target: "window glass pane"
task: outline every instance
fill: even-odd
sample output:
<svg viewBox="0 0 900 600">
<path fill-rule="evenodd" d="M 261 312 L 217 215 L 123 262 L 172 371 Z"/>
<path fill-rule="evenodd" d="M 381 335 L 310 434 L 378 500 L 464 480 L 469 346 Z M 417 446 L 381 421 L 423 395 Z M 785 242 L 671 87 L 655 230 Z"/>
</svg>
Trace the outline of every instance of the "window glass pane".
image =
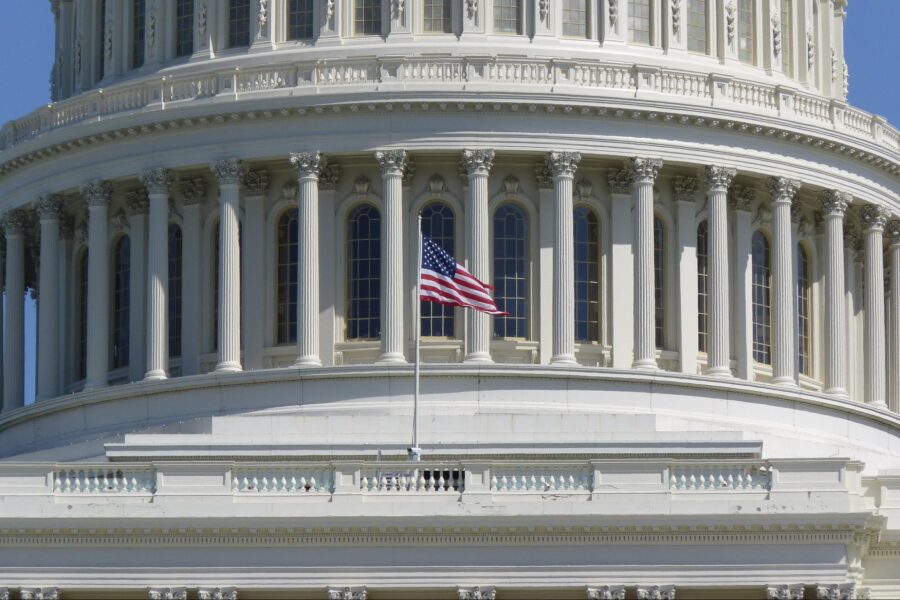
<svg viewBox="0 0 900 600">
<path fill-rule="evenodd" d="M 587 25 L 588 21 L 588 8 L 587 0 L 563 0 L 563 36 L 569 37 L 588 38 L 588 33 Z"/>
<path fill-rule="evenodd" d="M 754 0 L 739 0 L 738 7 L 738 53 L 740 61 L 748 63 L 754 63 Z"/>
<path fill-rule="evenodd" d="M 503 33 L 516 34 L 520 33 L 521 15 L 521 0 L 495 0 L 494 5 L 494 31 L 497 33 Z"/>
<path fill-rule="evenodd" d="M 176 52 L 177 57 L 189 56 L 193 53 L 194 31 L 194 0 L 177 0 L 176 9 L 176 30 L 175 34 Z"/>
<path fill-rule="evenodd" d="M 83 380 L 86 376 L 87 322 L 87 310 L 88 288 L 87 284 L 88 264 L 88 250 L 86 247 L 82 252 L 78 268 L 79 302 L 78 306 L 79 310 L 78 331 L 78 379 Z"/>
<path fill-rule="evenodd" d="M 809 254 L 801 244 L 798 248 L 798 287 L 797 291 L 798 299 L 798 322 L 799 344 L 799 370 L 801 374 L 811 375 L 811 279 Z"/>
<path fill-rule="evenodd" d="M 707 53 L 707 9 L 706 11 L 707 0 L 688 0 L 688 13 L 687 42 L 689 51 L 701 53 Z"/>
<path fill-rule="evenodd" d="M 422 212 L 422 232 L 450 255 L 455 257 L 455 221 L 453 213 L 448 205 L 438 202 L 434 202 L 425 207 Z M 454 311 L 453 307 L 434 302 L 421 302 L 421 336 L 426 337 L 445 337 L 452 338 L 454 334 Z"/>
<path fill-rule="evenodd" d="M 250 0 L 229 0 L 229 23 L 228 48 L 250 46 Z"/>
<path fill-rule="evenodd" d="M 628 23 L 629 41 L 632 42 L 649 45 L 651 40 L 651 11 L 650 0 L 629 0 L 628 5 Z"/>
<path fill-rule="evenodd" d="M 382 9 L 381 4 L 381 0 L 355 0 L 354 21 L 354 31 L 355 35 L 381 35 L 382 31 L 381 20 Z"/>
<path fill-rule="evenodd" d="M 143 66 L 145 53 L 145 11 L 146 7 L 145 0 L 133 0 L 132 11 L 132 68 L 138 68 Z"/>
<path fill-rule="evenodd" d="M 113 282 L 112 289 L 113 293 L 112 348 L 112 368 L 116 369 L 127 366 L 129 362 L 130 289 L 130 240 L 128 236 L 124 236 L 119 239 L 114 248 L 113 257 Z"/>
<path fill-rule="evenodd" d="M 348 313 L 346 338 L 350 340 L 361 339 L 377 339 L 381 336 L 380 323 L 381 243 L 381 233 L 380 212 L 372 205 L 361 205 L 351 212 L 348 224 L 348 257 L 349 261 L 348 282 Z"/>
<path fill-rule="evenodd" d="M 698 296 L 698 346 L 700 352 L 708 352 L 708 285 L 709 281 L 708 264 L 708 222 L 704 221 L 698 226 L 697 242 Z"/>
<path fill-rule="evenodd" d="M 762 232 L 756 230 L 752 239 L 752 301 L 753 323 L 753 356 L 755 361 L 764 364 L 771 364 L 771 287 L 769 242 Z"/>
<path fill-rule="evenodd" d="M 781 31 L 782 65 L 783 71 L 788 77 L 793 76 L 793 11 L 792 0 L 782 0 L 781 9 Z"/>
<path fill-rule="evenodd" d="M 574 209 L 575 310 L 575 341 L 586 343 L 598 343 L 600 339 L 600 246 L 599 221 L 593 210 L 582 206 Z"/>
<path fill-rule="evenodd" d="M 289 0 L 287 20 L 287 40 L 301 40 L 313 38 L 313 0 Z"/>
<path fill-rule="evenodd" d="M 298 209 L 294 208 L 287 211 L 282 215 L 278 223 L 277 240 L 277 343 L 282 344 L 296 343 L 297 339 L 298 251 Z"/>
<path fill-rule="evenodd" d="M 654 273 L 655 321 L 655 339 L 656 347 L 662 350 L 665 346 L 665 232 L 663 222 L 658 218 L 654 218 Z"/>
<path fill-rule="evenodd" d="M 424 31 L 434 33 L 452 33 L 452 5 L 451 0 L 424 0 Z"/>
<path fill-rule="evenodd" d="M 183 240 L 181 228 L 176 224 L 170 224 L 168 230 L 168 333 L 169 353 L 170 357 L 179 357 L 182 353 L 181 345 L 182 315 L 182 256 Z"/>
<path fill-rule="evenodd" d="M 496 211 L 494 218 L 494 274 L 495 300 L 499 309 L 510 314 L 506 316 L 494 317 L 494 336 L 501 338 L 527 338 L 527 222 L 523 209 L 513 204 L 505 204 Z"/>
</svg>

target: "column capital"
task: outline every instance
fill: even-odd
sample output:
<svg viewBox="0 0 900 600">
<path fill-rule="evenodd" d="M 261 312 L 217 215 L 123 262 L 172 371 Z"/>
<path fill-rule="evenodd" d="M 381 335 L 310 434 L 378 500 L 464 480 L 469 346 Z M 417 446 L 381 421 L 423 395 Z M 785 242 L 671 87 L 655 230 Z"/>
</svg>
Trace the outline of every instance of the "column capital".
<svg viewBox="0 0 900 600">
<path fill-rule="evenodd" d="M 659 171 L 663 165 L 663 161 L 657 158 L 633 157 L 630 162 L 630 165 L 634 179 L 638 182 L 651 183 L 656 179 Z"/>
<path fill-rule="evenodd" d="M 183 205 L 187 206 L 201 204 L 206 200 L 208 187 L 206 178 L 199 177 L 188 180 L 181 181 L 179 184 L 179 189 L 181 193 L 183 201 Z"/>
<path fill-rule="evenodd" d="M 129 216 L 132 216 L 142 214 L 147 214 L 149 207 L 149 201 L 146 188 L 141 187 L 126 194 L 126 203 L 128 210 Z"/>
<path fill-rule="evenodd" d="M 616 169 L 612 168 L 608 170 L 608 183 L 611 194 L 630 194 L 632 189 L 633 179 L 633 175 L 632 170 L 627 167 L 623 169 Z"/>
<path fill-rule="evenodd" d="M 549 153 L 546 158 L 546 163 L 551 173 L 554 178 L 565 177 L 573 177 L 581 160 L 581 154 L 577 152 L 554 152 Z"/>
<path fill-rule="evenodd" d="M 675 600 L 676 594 L 676 589 L 674 585 L 656 585 L 652 586 L 638 586 L 636 590 L 638 600 Z"/>
<path fill-rule="evenodd" d="M 702 177 L 708 188 L 713 189 L 728 189 L 737 173 L 736 169 L 723 166 L 713 165 L 706 165 L 702 171 Z"/>
<path fill-rule="evenodd" d="M 459 587 L 457 590 L 457 596 L 458 600 L 496 600 L 496 589 L 492 586 L 475 586 L 471 587 Z"/>
<path fill-rule="evenodd" d="M 730 195 L 729 201 L 732 209 L 739 211 L 750 212 L 757 199 L 758 191 L 757 187 L 747 186 L 734 186 Z"/>
<path fill-rule="evenodd" d="M 771 585 L 767 586 L 767 600 L 803 600 L 804 596 L 804 584 L 798 584 L 796 585 Z"/>
<path fill-rule="evenodd" d="M 888 222 L 885 230 L 885 234 L 889 241 L 891 247 L 895 247 L 900 246 L 900 220 L 895 219 Z"/>
<path fill-rule="evenodd" d="M 186 588 L 152 588 L 148 590 L 148 596 L 149 600 L 187 600 L 187 592 Z"/>
<path fill-rule="evenodd" d="M 163 168 L 157 168 L 146 171 L 140 175 L 140 180 L 142 184 L 146 189 L 149 194 L 167 194 L 174 183 L 174 177 L 171 170 Z"/>
<path fill-rule="evenodd" d="M 60 597 L 58 588 L 22 588 L 20 591 L 20 598 L 23 600 L 59 600 Z"/>
<path fill-rule="evenodd" d="M 241 161 L 237 159 L 224 159 L 210 164 L 210 168 L 214 173 L 220 185 L 239 185 L 244 177 L 246 171 Z"/>
<path fill-rule="evenodd" d="M 313 178 L 317 179 L 323 170 L 327 165 L 327 159 L 317 151 L 313 152 L 295 153 L 290 154 L 290 163 L 295 170 L 298 178 Z"/>
<path fill-rule="evenodd" d="M 241 182 L 246 195 L 254 197 L 267 196 L 269 188 L 269 174 L 267 170 L 263 169 L 257 170 L 249 170 L 245 172 Z"/>
<path fill-rule="evenodd" d="M 238 600 L 238 593 L 236 588 L 230 587 L 228 588 L 202 588 L 197 591 L 199 600 Z"/>
<path fill-rule="evenodd" d="M 408 156 L 406 151 L 401 149 L 395 149 L 391 150 L 377 151 L 375 157 L 380 166 L 383 177 L 392 176 L 404 176 L 406 172 L 408 164 Z"/>
<path fill-rule="evenodd" d="M 62 207 L 62 197 L 57 194 L 42 195 L 35 203 L 35 209 L 41 221 L 48 220 L 58 220 L 60 216 Z"/>
<path fill-rule="evenodd" d="M 819 199 L 821 203 L 823 214 L 827 217 L 836 217 L 843 218 L 848 208 L 852 201 L 852 195 L 846 192 L 835 190 L 824 190 L 819 195 Z"/>
<path fill-rule="evenodd" d="M 328 600 L 367 600 L 367 590 L 365 586 L 346 586 L 344 587 L 329 587 L 327 591 L 328 596 Z"/>
<path fill-rule="evenodd" d="M 468 150 L 463 150 L 462 157 L 462 162 L 465 166 L 466 172 L 469 176 L 476 175 L 488 175 L 491 169 L 495 155 L 494 149 L 478 149 Z"/>
<path fill-rule="evenodd" d="M 587 587 L 587 596 L 588 600 L 625 600 L 626 594 L 626 589 L 624 585 L 620 585 L 616 586 L 611 586 Z"/>
<path fill-rule="evenodd" d="M 855 600 L 856 596 L 855 591 L 856 591 L 855 584 L 851 583 L 849 584 L 842 584 L 820 585 L 816 585 L 816 596 L 817 600 Z"/>
<path fill-rule="evenodd" d="M 785 202 L 790 203 L 799 191 L 801 187 L 800 181 L 793 179 L 782 177 L 770 177 L 767 181 L 767 185 L 772 198 L 773 202 L 778 203 Z"/>
<path fill-rule="evenodd" d="M 674 197 L 676 202 L 695 202 L 699 182 L 697 178 L 692 177 L 676 176 L 673 184 L 674 192 Z"/>
<path fill-rule="evenodd" d="M 108 206 L 112 193 L 112 187 L 108 182 L 97 179 L 86 183 L 81 188 L 81 193 L 85 198 L 89 207 L 101 206 L 104 207 Z"/>
<path fill-rule="evenodd" d="M 866 231 L 883 231 L 889 217 L 889 212 L 883 207 L 871 204 L 862 207 L 859 213 L 859 218 L 863 228 Z"/>
<path fill-rule="evenodd" d="M 24 235 L 27 229 L 30 220 L 26 211 L 22 209 L 14 209 L 4 213 L 0 221 L 7 237 L 15 235 Z"/>
</svg>

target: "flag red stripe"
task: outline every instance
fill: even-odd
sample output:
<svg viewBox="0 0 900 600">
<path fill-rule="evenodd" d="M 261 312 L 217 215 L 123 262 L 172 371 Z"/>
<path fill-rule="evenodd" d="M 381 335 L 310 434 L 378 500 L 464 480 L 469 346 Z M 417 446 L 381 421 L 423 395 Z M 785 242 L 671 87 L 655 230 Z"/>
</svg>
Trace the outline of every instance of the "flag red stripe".
<svg viewBox="0 0 900 600">
<path fill-rule="evenodd" d="M 438 296 L 449 301 L 451 301 L 460 306 L 475 308 L 489 312 L 502 312 L 497 309 L 496 305 L 469 300 L 457 294 L 450 292 L 445 288 L 437 288 L 424 284 L 421 287 L 421 295 L 424 296 L 427 294 Z"/>
<path fill-rule="evenodd" d="M 460 282 L 457 278 L 451 279 L 439 273 L 426 269 L 422 269 L 422 280 L 432 280 L 439 285 L 445 286 L 451 288 L 466 297 L 478 301 L 494 304 L 493 298 L 481 290 L 465 285 L 460 286 Z"/>
</svg>

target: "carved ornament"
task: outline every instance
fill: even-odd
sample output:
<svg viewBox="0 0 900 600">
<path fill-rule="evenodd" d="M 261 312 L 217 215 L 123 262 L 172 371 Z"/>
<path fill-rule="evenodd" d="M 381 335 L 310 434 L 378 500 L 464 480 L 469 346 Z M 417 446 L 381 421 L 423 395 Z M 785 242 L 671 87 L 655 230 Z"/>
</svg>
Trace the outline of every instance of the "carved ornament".
<svg viewBox="0 0 900 600">
<path fill-rule="evenodd" d="M 680 0 L 671 0 L 671 10 L 672 24 L 673 34 L 677 37 L 679 36 L 680 28 Z"/>
<path fill-rule="evenodd" d="M 151 600 L 187 600 L 187 592 L 186 588 L 162 588 L 158 589 L 152 589 L 148 590 L 148 598 Z"/>
<path fill-rule="evenodd" d="M 611 28 L 615 28 L 617 22 L 618 16 L 618 0 L 609 0 L 609 20 Z"/>
<path fill-rule="evenodd" d="M 695 201 L 699 182 L 697 178 L 680 176 L 676 176 L 673 184 L 674 190 L 674 195 L 676 202 L 688 201 L 691 202 Z"/>
<path fill-rule="evenodd" d="M 661 586 L 659 585 L 652 586 L 641 586 L 637 587 L 637 596 L 638 600 L 675 600 L 675 585 L 669 585 Z"/>
<path fill-rule="evenodd" d="M 259 197 L 267 195 L 269 188 L 269 175 L 267 170 L 262 169 L 258 170 L 245 171 L 242 181 L 242 186 L 247 196 Z"/>
<path fill-rule="evenodd" d="M 408 156 L 405 150 L 388 150 L 384 151 L 379 151 L 374 154 L 384 176 L 403 176 L 407 167 Z"/>
<path fill-rule="evenodd" d="M 146 188 L 140 188 L 126 194 L 126 202 L 130 215 L 147 214 L 149 207 L 149 201 Z"/>
<path fill-rule="evenodd" d="M 625 586 L 601 586 L 596 588 L 588 587 L 587 592 L 587 596 L 588 600 L 625 600 L 626 597 Z"/>
<path fill-rule="evenodd" d="M 801 584 L 797 585 L 787 585 L 767 586 L 767 600 L 803 600 L 804 596 L 804 586 Z"/>
<path fill-rule="evenodd" d="M 539 0 L 539 13 L 540 21 L 544 23 L 549 27 L 550 0 Z"/>
<path fill-rule="evenodd" d="M 174 177 L 171 170 L 163 168 L 158 168 L 145 171 L 140 177 L 141 182 L 144 186 L 150 195 L 156 195 L 167 194 L 174 183 Z"/>
<path fill-rule="evenodd" d="M 208 13 L 207 0 L 201 0 L 198 7 L 197 18 L 198 33 L 200 34 L 201 39 L 206 36 L 207 28 L 207 17 Z"/>
<path fill-rule="evenodd" d="M 475 586 L 470 588 L 458 588 L 457 593 L 458 600 L 496 600 L 496 589 L 492 586 Z"/>
<path fill-rule="evenodd" d="M 591 198 L 593 190 L 593 185 L 590 180 L 584 177 L 576 183 L 576 194 L 579 198 L 584 199 Z"/>
<path fill-rule="evenodd" d="M 631 194 L 633 179 L 631 170 L 627 168 L 623 169 L 608 169 L 608 183 L 611 193 L 620 194 Z"/>
<path fill-rule="evenodd" d="M 184 205 L 192 205 L 201 204 L 207 199 L 207 180 L 203 178 L 193 178 L 193 179 L 182 181 L 179 186 Z"/>
<path fill-rule="evenodd" d="M 776 59 L 780 56 L 781 48 L 781 23 L 780 18 L 776 15 L 771 17 L 772 33 L 772 38 L 773 54 Z"/>
<path fill-rule="evenodd" d="M 580 153 L 576 152 L 550 152 L 546 158 L 547 165 L 553 177 L 574 177 L 575 172 L 581 159 Z"/>
<path fill-rule="evenodd" d="M 357 196 L 362 197 L 369 195 L 371 188 L 371 182 L 368 177 L 362 175 L 355 180 L 354 185 L 354 192 Z"/>
<path fill-rule="evenodd" d="M 474 21 L 477 15 L 478 11 L 478 0 L 465 0 L 466 12 L 467 16 L 470 21 Z"/>
<path fill-rule="evenodd" d="M 62 197 L 57 194 L 43 195 L 35 202 L 35 210 L 40 220 L 58 220 L 61 214 L 62 202 Z"/>
<path fill-rule="evenodd" d="M 147 21 L 147 43 L 150 48 L 155 47 L 156 37 L 156 27 L 157 23 L 156 12 L 156 4 L 155 0 L 149 0 L 147 7 L 148 20 Z"/>
<path fill-rule="evenodd" d="M 215 588 L 213 589 L 201 589 L 197 591 L 199 600 L 238 600 L 237 588 Z"/>
<path fill-rule="evenodd" d="M 345 587 L 328 589 L 328 600 L 367 600 L 367 589 L 364 587 L 351 587 L 347 586 Z"/>
<path fill-rule="evenodd" d="M 735 186 L 730 197 L 730 201 L 731 207 L 735 210 L 750 211 L 757 198 L 758 191 L 755 187 L 747 186 Z"/>
<path fill-rule="evenodd" d="M 825 216 L 835 216 L 843 218 L 852 200 L 852 195 L 848 193 L 836 190 L 825 190 L 820 193 L 819 199 L 821 203 L 823 212 Z"/>
<path fill-rule="evenodd" d="M 445 192 L 446 188 L 445 182 L 443 176 L 436 174 L 432 175 L 428 182 L 427 187 L 427 192 L 433 195 L 441 195 Z"/>
<path fill-rule="evenodd" d="M 866 205 L 859 211 L 859 218 L 864 230 L 883 230 L 889 217 L 889 212 L 883 207 L 875 205 Z"/>
<path fill-rule="evenodd" d="M 512 196 L 517 195 L 519 191 L 520 187 L 520 183 L 517 177 L 513 175 L 508 175 L 503 182 L 503 190 L 507 195 Z"/>
<path fill-rule="evenodd" d="M 236 185 L 240 184 L 245 174 L 245 169 L 241 161 L 237 159 L 224 159 L 210 165 L 211 170 L 213 171 L 220 185 Z"/>
<path fill-rule="evenodd" d="M 59 234 L 61 239 L 66 240 L 70 240 L 74 238 L 75 228 L 74 218 L 70 215 L 64 214 L 60 217 L 59 228 Z"/>
<path fill-rule="evenodd" d="M 736 174 L 736 170 L 732 168 L 715 165 L 706 165 L 702 172 L 702 176 L 709 189 L 723 191 L 729 188 Z"/>
<path fill-rule="evenodd" d="M 733 46 L 735 37 L 736 17 L 736 8 L 733 0 L 725 6 L 726 15 L 726 26 L 728 45 Z"/>
<path fill-rule="evenodd" d="M 258 38 L 262 38 L 266 37 L 268 18 L 268 0 L 258 0 L 258 11 L 257 15 L 258 25 Z"/>
<path fill-rule="evenodd" d="M 782 177 L 770 177 L 767 181 L 767 186 L 774 203 L 781 203 L 783 202 L 790 203 L 801 188 L 801 181 Z"/>
<path fill-rule="evenodd" d="M 491 169 L 495 154 L 493 150 L 489 149 L 476 149 L 474 150 L 464 150 L 462 156 L 462 161 L 465 166 L 468 176 L 476 175 L 488 175 Z"/>
<path fill-rule="evenodd" d="M 327 164 L 327 160 L 317 151 L 315 152 L 293 153 L 290 156 L 290 163 L 295 170 L 298 178 L 318 178 L 319 174 Z"/>
<path fill-rule="evenodd" d="M 391 7 L 392 19 L 396 21 L 401 21 L 402 17 L 405 10 L 405 0 L 391 0 Z"/>
<path fill-rule="evenodd" d="M 894 247 L 900 245 L 900 220 L 892 220 L 886 225 L 885 234 L 888 239 L 890 244 Z"/>
<path fill-rule="evenodd" d="M 662 159 L 635 157 L 631 159 L 630 165 L 635 182 L 650 183 L 654 182 L 663 164 Z"/>
<path fill-rule="evenodd" d="M 820 585 L 816 587 L 816 596 L 817 600 L 856 600 L 855 588 L 855 584 L 834 584 L 830 585 Z"/>
<path fill-rule="evenodd" d="M 812 28 L 809 28 L 806 33 L 807 43 L 807 64 L 809 69 L 812 69 L 814 67 L 816 55 L 815 41 L 814 34 Z"/>
<path fill-rule="evenodd" d="M 320 190 L 333 190 L 335 189 L 340 178 L 341 172 L 340 164 L 334 163 L 327 163 L 319 175 L 319 186 Z"/>
<path fill-rule="evenodd" d="M 94 180 L 84 184 L 81 188 L 81 193 L 85 198 L 89 207 L 104 207 L 108 206 L 112 193 L 111 185 L 107 182 L 99 180 Z"/>
<path fill-rule="evenodd" d="M 20 600 L 59 600 L 60 596 L 57 588 L 22 588 L 19 593 Z"/>
</svg>

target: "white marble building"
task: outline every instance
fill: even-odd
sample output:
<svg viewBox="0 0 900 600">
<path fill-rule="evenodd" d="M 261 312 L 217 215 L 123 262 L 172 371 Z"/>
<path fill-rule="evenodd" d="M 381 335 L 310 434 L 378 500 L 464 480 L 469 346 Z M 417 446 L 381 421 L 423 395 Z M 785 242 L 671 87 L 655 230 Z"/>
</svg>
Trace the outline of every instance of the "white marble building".
<svg viewBox="0 0 900 600">
<path fill-rule="evenodd" d="M 888 122 L 846 104 L 848 73 L 843 54 L 844 0 L 51 0 L 57 27 L 52 103 L 0 128 L 1 277 L 6 291 L 0 424 L 0 598 L 479 599 L 814 599 L 897 598 L 900 587 L 900 136 Z M 423 462 L 405 461 L 412 428 L 417 219 L 429 235 L 493 287 L 504 318 L 426 305 L 421 318 L 423 359 L 419 431 Z M 37 401 L 24 406 L 24 294 L 38 301 Z"/>
</svg>

